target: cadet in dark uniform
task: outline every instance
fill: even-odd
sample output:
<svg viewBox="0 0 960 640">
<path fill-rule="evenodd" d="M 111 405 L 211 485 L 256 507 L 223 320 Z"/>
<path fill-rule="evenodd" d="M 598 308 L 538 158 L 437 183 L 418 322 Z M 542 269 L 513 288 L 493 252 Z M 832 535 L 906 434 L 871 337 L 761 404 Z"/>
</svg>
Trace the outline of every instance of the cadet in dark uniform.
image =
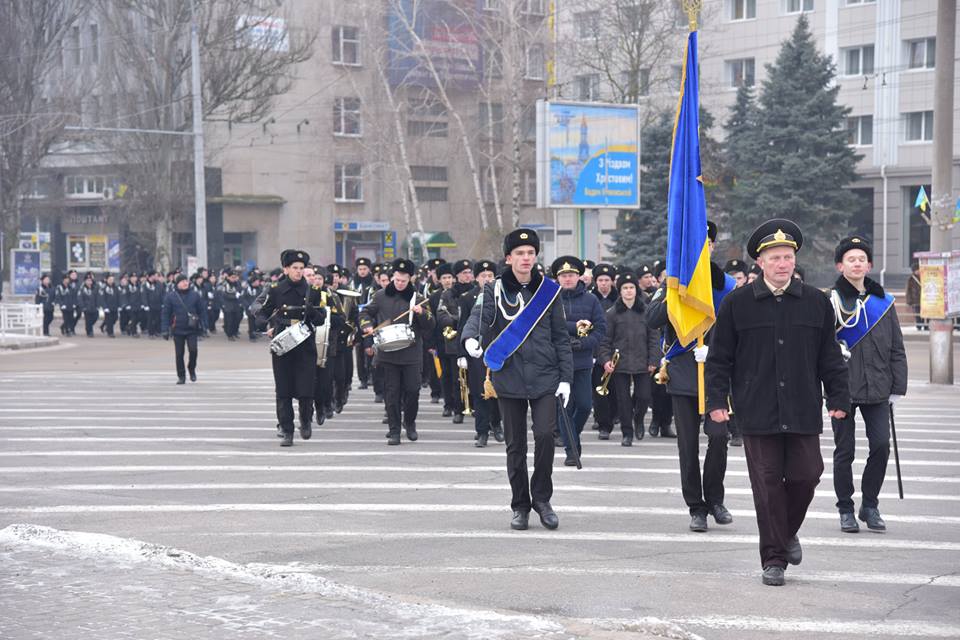
<svg viewBox="0 0 960 640">
<path fill-rule="evenodd" d="M 94 277 L 92 273 L 86 273 L 84 281 L 78 292 L 77 300 L 79 313 L 80 311 L 84 318 L 84 323 L 85 333 L 88 338 L 94 338 L 94 327 L 99 315 L 99 311 L 97 293 Z"/>
<path fill-rule="evenodd" d="M 442 369 L 440 380 L 443 399 L 443 406 L 442 417 L 453 417 L 458 402 L 457 397 L 457 373 L 455 368 L 449 367 L 444 353 L 443 340 L 439 325 L 433 330 L 431 338 L 434 354 L 440 358 Z M 428 299 L 432 311 L 435 317 L 438 315 L 441 297 L 448 289 L 452 288 L 455 282 L 451 263 L 445 262 L 437 266 L 436 272 L 440 287 L 431 294 Z"/>
<path fill-rule="evenodd" d="M 161 322 L 161 309 L 165 294 L 164 284 L 161 280 L 161 274 L 155 271 L 151 271 L 146 284 L 144 288 L 145 292 L 145 297 L 147 320 L 147 332 L 152 337 L 158 337 L 162 334 L 160 328 Z"/>
<path fill-rule="evenodd" d="M 443 396 L 443 389 L 441 381 L 441 376 L 437 373 L 435 364 L 433 359 L 435 355 L 439 357 L 438 344 L 435 335 L 425 336 L 424 345 L 423 364 L 426 381 L 430 387 L 431 403 L 438 404 Z M 437 271 L 438 267 L 446 262 L 443 258 L 434 258 L 426 261 L 426 276 L 418 288 L 425 297 L 432 300 L 436 296 L 443 290 L 438 280 Z"/>
<path fill-rule="evenodd" d="M 463 332 L 464 347 L 471 358 L 484 358 L 485 365 L 490 368 L 502 415 L 507 446 L 507 472 L 512 491 L 512 529 L 527 530 L 530 509 L 536 510 L 545 528 L 557 529 L 559 520 L 550 503 L 553 491 L 552 472 L 554 453 L 554 430 L 557 424 L 558 400 L 564 405 L 569 401 L 573 376 L 573 358 L 563 308 L 559 300 L 560 288 L 555 281 L 544 278 L 535 265 L 541 242 L 532 229 L 517 228 L 505 237 L 503 247 L 508 267 L 498 279 L 484 287 L 481 304 L 475 308 Z M 528 407 L 532 415 L 534 439 L 534 471 L 531 479 L 527 472 L 527 417 Z"/>
<path fill-rule="evenodd" d="M 385 401 L 389 425 L 388 445 L 400 445 L 401 423 L 410 441 L 417 441 L 416 418 L 418 413 L 422 358 L 422 336 L 435 329 L 435 319 L 424 297 L 418 294 L 411 282 L 416 267 L 412 261 L 400 258 L 394 262 L 392 281 L 384 290 L 377 291 L 360 314 L 360 326 L 365 336 L 372 336 L 376 329 L 396 324 L 407 324 L 412 328 L 415 338 L 413 344 L 401 349 L 388 351 L 381 348 L 377 356 L 379 365 L 383 367 L 385 387 Z"/>
<path fill-rule="evenodd" d="M 822 387 L 826 393 L 829 416 L 843 421 L 850 409 L 850 389 L 847 371 L 835 333 L 835 317 L 828 298 L 819 290 L 793 278 L 796 254 L 802 245 L 802 234 L 794 222 L 777 218 L 761 225 L 753 233 L 747 245 L 749 255 L 757 260 L 764 274 L 751 285 L 732 291 L 722 303 L 714 328 L 706 366 L 707 409 L 713 421 L 721 423 L 727 421 L 729 393 L 740 424 L 757 517 L 763 584 L 777 586 L 784 584 L 784 571 L 788 564 L 799 564 L 803 556 L 797 535 L 824 469 L 819 443 L 822 430 Z"/>
<path fill-rule="evenodd" d="M 659 436 L 665 438 L 675 438 L 677 433 L 672 429 L 673 413 L 672 401 L 665 384 L 656 384 L 656 374 L 651 378 L 654 382 L 651 388 L 651 404 L 652 410 L 651 423 L 648 430 L 651 436 Z M 658 289 L 653 291 L 644 291 L 648 303 L 653 298 L 665 280 L 665 259 L 658 259 L 653 262 L 651 271 L 657 281 Z M 661 365 L 666 362 L 662 359 Z"/>
<path fill-rule="evenodd" d="M 57 286 L 54 297 L 56 305 L 60 308 L 62 319 L 60 330 L 62 335 L 69 336 L 74 335 L 75 317 L 77 305 L 77 291 L 71 286 L 69 275 L 65 274 L 62 279 L 62 283 Z"/>
<path fill-rule="evenodd" d="M 291 446 L 293 442 L 294 422 L 293 398 L 298 400 L 301 438 L 308 439 L 312 436 L 313 403 L 317 353 L 313 335 L 283 355 L 271 354 L 275 385 L 278 423 L 283 439 L 281 446 Z M 311 328 L 323 323 L 326 313 L 320 306 L 320 289 L 310 287 L 303 276 L 304 267 L 309 263 L 309 255 L 303 251 L 288 249 L 280 254 L 285 277 L 269 288 L 265 301 L 257 313 L 258 326 L 263 327 L 269 326 L 268 335 L 272 337 L 288 327 L 305 321 Z"/>
<path fill-rule="evenodd" d="M 248 280 L 243 287 L 240 300 L 242 308 L 247 317 L 248 329 L 248 339 L 253 342 L 257 340 L 255 312 L 250 311 L 254 302 L 263 290 L 262 281 L 262 276 L 259 271 L 254 270 L 249 273 Z"/>
<path fill-rule="evenodd" d="M 468 260 L 459 260 L 451 264 L 451 270 L 455 279 L 454 284 L 442 292 L 437 308 L 437 318 L 439 335 L 438 349 L 441 353 L 441 360 L 445 378 L 450 371 L 452 394 L 450 409 L 453 413 L 453 423 L 460 424 L 464 421 L 464 408 L 462 401 L 458 373 L 459 368 L 457 362 L 461 354 L 461 346 L 459 338 L 459 331 L 466 318 L 460 319 L 460 298 L 474 288 L 473 264 Z"/>
<path fill-rule="evenodd" d="M 126 333 L 132 337 L 139 337 L 138 326 L 141 322 L 141 317 L 143 313 L 142 292 L 138 274 L 134 272 L 130 274 L 126 292 L 126 306 L 128 313 L 128 324 L 126 328 Z"/>
<path fill-rule="evenodd" d="M 43 273 L 40 284 L 35 295 L 35 300 L 34 304 L 42 305 L 43 317 L 43 336 L 49 336 L 49 327 L 53 320 L 55 305 L 55 291 L 49 274 Z"/>
<path fill-rule="evenodd" d="M 223 326 L 226 337 L 231 341 L 235 341 L 239 336 L 239 330 L 243 313 L 241 300 L 242 290 L 237 272 L 231 271 L 220 285 L 219 291 L 224 319 Z"/>
<path fill-rule="evenodd" d="M 316 266 L 309 266 L 304 271 L 305 277 L 310 285 L 320 290 L 320 307 L 326 310 L 326 318 L 324 324 L 329 324 L 329 329 L 326 333 L 326 357 L 323 363 L 318 360 L 321 346 L 317 337 L 318 358 L 316 369 L 314 392 L 314 402 L 317 424 L 323 425 L 327 417 L 328 412 L 332 415 L 333 392 L 334 388 L 333 371 L 334 357 L 338 348 L 337 339 L 345 320 L 341 309 L 339 296 L 325 285 L 325 274 L 323 268 Z M 315 337 L 322 333 L 318 327 Z"/>
<path fill-rule="evenodd" d="M 608 433 L 612 432 L 613 427 L 615 400 L 615 390 L 610 386 L 608 395 L 600 395 L 595 391 L 601 383 L 603 368 L 598 360 L 593 367 L 591 375 L 592 402 L 595 422 L 592 428 Z M 618 293 L 614 283 L 618 271 L 613 265 L 606 263 L 600 263 L 593 269 L 594 285 L 592 291 L 599 301 L 604 314 L 616 303 Z"/>
<path fill-rule="evenodd" d="M 358 303 L 361 307 L 367 304 L 377 288 L 371 268 L 371 262 L 368 258 L 360 257 L 355 260 L 355 275 L 349 287 L 361 294 Z M 362 341 L 358 341 L 355 348 L 356 369 L 360 384 L 359 389 L 367 389 L 372 380 L 372 358 L 365 353 Z"/>
<path fill-rule="evenodd" d="M 120 296 L 119 289 L 115 282 L 113 274 L 108 274 L 99 293 L 100 299 L 100 303 L 104 313 L 104 317 L 100 326 L 110 338 L 115 338 L 114 327 L 117 320 L 117 316 L 120 303 Z"/>
</svg>

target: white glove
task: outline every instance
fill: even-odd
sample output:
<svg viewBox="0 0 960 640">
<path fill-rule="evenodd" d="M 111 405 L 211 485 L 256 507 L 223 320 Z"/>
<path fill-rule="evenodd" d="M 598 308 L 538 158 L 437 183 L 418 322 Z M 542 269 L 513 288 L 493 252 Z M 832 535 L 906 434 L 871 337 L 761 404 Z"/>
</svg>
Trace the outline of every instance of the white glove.
<svg viewBox="0 0 960 640">
<path fill-rule="evenodd" d="M 903 396 L 901 395 L 891 394 L 889 397 L 889 404 L 892 406 L 896 404 L 899 400 L 903 398 Z"/>
<path fill-rule="evenodd" d="M 564 408 L 568 407 L 570 395 L 570 384 L 566 382 L 560 382 L 556 391 L 555 395 L 560 398 L 563 404 Z"/>
<path fill-rule="evenodd" d="M 695 361 L 699 363 L 705 363 L 707 359 L 708 355 L 709 348 L 707 345 L 702 347 L 696 347 L 693 349 Z"/>
<path fill-rule="evenodd" d="M 470 357 L 476 358 L 480 358 L 483 352 L 481 348 L 478 340 L 474 338 L 469 338 L 465 340 L 464 345 L 465 349 Z"/>
<path fill-rule="evenodd" d="M 459 357 L 457 360 L 457 364 L 460 369 L 464 369 L 464 370 L 468 368 L 468 363 L 466 358 L 464 357 Z"/>
</svg>

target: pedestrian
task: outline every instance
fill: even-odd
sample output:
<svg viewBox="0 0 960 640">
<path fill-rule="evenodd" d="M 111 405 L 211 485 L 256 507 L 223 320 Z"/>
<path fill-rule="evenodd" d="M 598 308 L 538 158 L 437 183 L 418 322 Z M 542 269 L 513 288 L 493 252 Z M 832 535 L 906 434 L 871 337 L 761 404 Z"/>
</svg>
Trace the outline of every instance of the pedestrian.
<svg viewBox="0 0 960 640">
<path fill-rule="evenodd" d="M 287 447 L 293 445 L 294 423 L 293 399 L 297 398 L 301 437 L 306 441 L 312 434 L 313 406 L 317 351 L 314 335 L 314 328 L 322 323 L 326 316 L 326 310 L 320 306 L 321 299 L 319 287 L 311 287 L 304 278 L 304 269 L 310 260 L 309 255 L 303 250 L 287 249 L 280 254 L 284 277 L 272 285 L 267 291 L 266 299 L 257 312 L 258 327 L 267 329 L 268 336 L 272 337 L 289 328 L 304 322 L 309 329 L 310 336 L 282 355 L 272 353 L 272 368 L 274 373 L 278 430 L 283 439 L 280 445 Z"/>
<path fill-rule="evenodd" d="M 62 321 L 60 329 L 62 335 L 67 336 L 74 335 L 75 316 L 77 307 L 77 290 L 72 286 L 69 274 L 64 274 L 61 284 L 57 286 L 54 297 L 55 303 L 61 312 Z"/>
<path fill-rule="evenodd" d="M 169 340 L 173 335 L 175 350 L 175 360 L 178 385 L 185 384 L 187 371 L 193 383 L 197 380 L 196 370 L 198 357 L 198 337 L 203 331 L 203 324 L 205 320 L 203 300 L 197 292 L 191 289 L 188 277 L 179 274 L 175 280 L 175 290 L 165 295 L 161 310 L 161 329 L 164 340 Z M 186 368 L 184 364 L 185 349 L 189 354 Z"/>
<path fill-rule="evenodd" d="M 243 314 L 241 299 L 242 293 L 242 287 L 240 283 L 240 274 L 235 271 L 230 271 L 218 288 L 224 318 L 223 323 L 224 333 L 229 341 L 236 341 L 239 336 L 239 329 Z"/>
<path fill-rule="evenodd" d="M 416 420 L 418 413 L 423 348 L 422 344 L 423 336 L 433 331 L 436 325 L 435 318 L 426 298 L 417 292 L 411 281 L 416 269 L 412 261 L 401 258 L 393 262 L 393 274 L 391 282 L 385 289 L 376 292 L 370 301 L 360 313 L 360 327 L 364 336 L 373 337 L 378 331 L 406 325 L 409 330 L 397 330 L 398 338 L 395 344 L 381 342 L 377 355 L 378 365 L 383 368 L 385 394 L 384 398 L 389 428 L 387 445 L 399 445 L 402 425 L 410 442 L 417 440 Z M 403 343 L 408 343 L 404 348 L 394 348 Z"/>
<path fill-rule="evenodd" d="M 796 255 L 804 242 L 800 228 L 791 220 L 775 219 L 761 224 L 752 234 L 746 247 L 750 256 L 757 261 L 762 273 L 752 284 L 735 290 L 724 299 L 714 326 L 706 367 L 707 409 L 712 420 L 721 424 L 728 419 L 731 388 L 732 405 L 740 423 L 757 518 L 763 585 L 782 586 L 787 565 L 801 563 L 802 553 L 798 533 L 823 471 L 820 443 L 824 390 L 829 417 L 843 420 L 849 412 L 850 387 L 845 363 L 835 336 L 835 317 L 828 298 L 819 290 L 793 278 Z"/>
<path fill-rule="evenodd" d="M 334 414 L 332 409 L 334 386 L 334 365 L 338 347 L 337 339 L 339 330 L 345 325 L 345 319 L 338 295 L 325 284 L 326 275 L 322 267 L 310 266 L 304 270 L 305 277 L 310 285 L 320 290 L 320 306 L 326 310 L 324 325 L 328 325 L 324 331 L 318 326 L 315 332 L 318 354 L 315 376 L 314 399 L 315 415 L 318 425 L 323 425 L 329 413 Z M 320 357 L 321 349 L 324 354 L 322 363 Z"/>
<path fill-rule="evenodd" d="M 101 323 L 101 329 L 111 338 L 115 338 L 114 327 L 117 321 L 118 311 L 120 304 L 120 293 L 113 274 L 107 274 L 99 293 L 101 307 L 103 310 L 103 319 Z"/>
<path fill-rule="evenodd" d="M 44 273 L 41 278 L 40 284 L 35 295 L 35 304 L 42 306 L 43 319 L 42 332 L 43 336 L 50 336 L 49 327 L 53 320 L 54 316 L 55 302 L 56 292 L 52 284 L 50 274 Z"/>
<path fill-rule="evenodd" d="M 639 291 L 639 280 L 634 274 L 627 272 L 618 276 L 617 283 L 619 298 L 612 308 L 606 312 L 607 328 L 605 336 L 600 345 L 597 359 L 612 384 L 607 383 L 616 390 L 617 410 L 619 415 L 623 446 L 632 446 L 633 436 L 642 441 L 644 434 L 643 417 L 649 405 L 651 396 L 651 375 L 656 369 L 659 362 L 659 336 L 656 330 L 648 328 L 645 316 L 645 303 Z M 639 425 L 634 417 L 639 414 Z M 614 354 L 618 354 L 614 364 Z"/>
<path fill-rule="evenodd" d="M 890 412 L 893 405 L 905 395 L 907 387 L 907 361 L 894 296 L 886 293 L 880 284 L 868 277 L 872 267 L 872 249 L 867 240 L 859 236 L 852 236 L 840 241 L 835 252 L 835 263 L 840 274 L 830 294 L 837 321 L 837 338 L 848 357 L 851 409 L 844 418 L 831 420 L 835 444 L 833 460 L 833 478 L 842 532 L 854 533 L 859 531 L 853 498 L 854 488 L 852 466 L 855 454 L 855 411 L 860 410 L 869 451 L 861 482 L 861 507 L 857 516 L 871 531 L 885 531 L 886 527 L 878 508 L 880 491 L 885 476 L 890 450 Z"/>
<path fill-rule="evenodd" d="M 911 274 L 907 280 L 906 291 L 905 295 L 907 304 L 913 312 L 915 320 L 915 325 L 918 332 L 928 328 L 920 314 L 921 291 L 919 269 L 919 263 L 915 261 L 911 263 Z"/>
<path fill-rule="evenodd" d="M 613 429 L 615 406 L 615 391 L 609 387 L 607 395 L 599 395 L 596 390 L 600 385 L 603 374 L 603 366 L 597 361 L 592 368 L 591 376 L 592 401 L 594 417 L 593 429 L 610 433 Z M 592 291 L 598 299 L 605 314 L 615 303 L 618 295 L 614 282 L 617 275 L 617 270 L 612 264 L 600 263 L 593 269 L 594 285 Z"/>
<path fill-rule="evenodd" d="M 355 260 L 355 275 L 350 285 L 350 289 L 360 293 L 358 304 L 365 307 L 378 287 L 375 281 L 370 258 L 360 257 Z M 372 380 L 372 358 L 367 355 L 361 341 L 357 341 L 355 348 L 356 368 L 359 381 L 359 386 L 361 390 L 367 389 Z"/>
<path fill-rule="evenodd" d="M 439 331 L 438 351 L 440 352 L 443 371 L 449 370 L 453 392 L 450 401 L 454 424 L 461 424 L 464 420 L 464 404 L 462 400 L 462 389 L 457 375 L 459 370 L 458 364 L 461 348 L 459 337 L 459 328 L 466 322 L 466 318 L 461 319 L 461 297 L 474 289 L 473 264 L 468 260 L 457 260 L 450 265 L 454 280 L 453 285 L 442 292 L 437 307 L 437 320 Z"/>
<path fill-rule="evenodd" d="M 93 273 L 88 272 L 85 276 L 82 286 L 78 289 L 77 302 L 78 313 L 82 314 L 84 321 L 85 335 L 89 338 L 93 338 L 95 324 L 99 316 L 99 311 L 97 290 Z"/>
<path fill-rule="evenodd" d="M 139 337 L 138 326 L 142 324 L 141 318 L 143 314 L 143 292 L 140 283 L 140 278 L 136 272 L 129 273 L 128 284 L 126 289 L 125 304 L 128 314 L 128 324 L 126 328 L 126 333 L 132 337 Z"/>
<path fill-rule="evenodd" d="M 491 381 L 497 395 L 503 422 L 507 456 L 507 473 L 511 488 L 512 530 L 527 530 L 531 508 L 539 514 L 542 526 L 556 530 L 560 521 L 550 502 L 553 492 L 552 471 L 555 445 L 553 433 L 557 425 L 558 403 L 565 405 L 569 402 L 574 375 L 572 352 L 562 305 L 559 300 L 560 287 L 555 281 L 545 278 L 535 266 L 541 243 L 535 231 L 528 228 L 517 228 L 505 236 L 503 245 L 506 267 L 498 278 L 484 287 L 481 304 L 476 306 L 463 333 L 464 349 L 473 359 L 483 356 L 485 365 L 491 369 Z M 528 408 L 532 417 L 534 440 L 534 470 L 531 478 L 527 471 L 527 420 Z"/>
</svg>

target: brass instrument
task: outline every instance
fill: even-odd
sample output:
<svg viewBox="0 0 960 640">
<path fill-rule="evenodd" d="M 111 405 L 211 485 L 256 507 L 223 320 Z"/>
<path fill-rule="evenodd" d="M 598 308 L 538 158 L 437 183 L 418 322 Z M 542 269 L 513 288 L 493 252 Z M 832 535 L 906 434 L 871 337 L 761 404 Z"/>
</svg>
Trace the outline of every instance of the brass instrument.
<svg viewBox="0 0 960 640">
<path fill-rule="evenodd" d="M 497 394 L 492 382 L 491 375 L 491 371 L 488 366 L 486 369 L 486 376 L 483 385 L 484 390 L 482 396 L 485 400 L 497 398 Z"/>
<path fill-rule="evenodd" d="M 665 358 L 661 362 L 661 366 L 654 376 L 654 383 L 661 385 L 666 385 L 669 381 L 669 376 L 667 372 L 667 366 L 668 362 Z"/>
<path fill-rule="evenodd" d="M 609 392 L 608 387 L 613 371 L 609 372 L 605 371 L 602 376 L 600 385 L 595 388 L 596 393 L 601 396 L 606 396 Z M 619 349 L 616 349 L 613 354 L 611 361 L 613 365 L 613 370 L 615 370 L 618 364 L 620 357 L 620 353 Z"/>
<path fill-rule="evenodd" d="M 594 328 L 594 326 L 590 320 L 585 319 L 581 319 L 576 322 L 577 335 L 581 338 L 586 337 Z"/>
<path fill-rule="evenodd" d="M 461 400 L 464 407 L 464 415 L 472 415 L 472 411 L 470 405 L 470 394 L 468 380 L 468 369 L 459 369 L 459 379 Z"/>
<path fill-rule="evenodd" d="M 446 326 L 442 331 L 442 335 L 445 340 L 450 341 L 454 340 L 458 334 L 457 330 L 450 326 Z"/>
</svg>

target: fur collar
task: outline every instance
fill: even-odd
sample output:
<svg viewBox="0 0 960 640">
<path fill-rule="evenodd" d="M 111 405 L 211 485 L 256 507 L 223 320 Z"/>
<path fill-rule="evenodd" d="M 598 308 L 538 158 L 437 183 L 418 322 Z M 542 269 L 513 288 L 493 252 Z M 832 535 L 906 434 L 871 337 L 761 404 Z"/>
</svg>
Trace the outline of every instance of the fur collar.
<svg viewBox="0 0 960 640">
<path fill-rule="evenodd" d="M 525 287 L 519 283 L 513 273 L 512 268 L 507 268 L 503 273 L 501 277 L 502 282 L 507 291 L 514 295 Z M 526 287 L 531 293 L 535 293 L 539 287 L 543 280 L 543 276 L 540 274 L 538 269 L 534 267 L 531 273 L 531 278 L 530 282 Z"/>
<path fill-rule="evenodd" d="M 414 287 L 408 283 L 407 287 L 403 290 L 399 292 L 391 281 L 385 289 L 385 295 L 392 297 L 397 296 L 408 302 L 410 301 L 415 292 Z"/>
<path fill-rule="evenodd" d="M 846 278 L 841 275 L 837 280 L 834 287 L 843 299 L 854 299 L 859 297 L 860 293 Z M 881 298 L 885 297 L 885 292 L 881 285 L 868 277 L 864 278 L 865 293 L 871 295 Z"/>
<path fill-rule="evenodd" d="M 639 293 L 633 304 L 632 308 L 628 308 L 623 302 L 621 298 L 618 298 L 614 305 L 617 313 L 623 313 L 631 310 L 637 313 L 643 313 L 645 305 L 641 299 Z"/>
</svg>

